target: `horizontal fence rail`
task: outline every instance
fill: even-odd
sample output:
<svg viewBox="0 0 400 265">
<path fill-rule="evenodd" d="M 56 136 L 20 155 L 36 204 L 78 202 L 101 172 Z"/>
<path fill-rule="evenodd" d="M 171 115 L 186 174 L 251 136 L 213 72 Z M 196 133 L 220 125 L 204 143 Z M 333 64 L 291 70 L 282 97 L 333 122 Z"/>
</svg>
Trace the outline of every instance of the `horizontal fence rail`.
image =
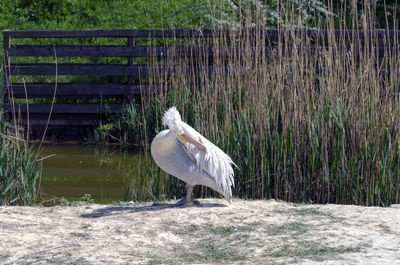
<svg viewBox="0 0 400 265">
<path fill-rule="evenodd" d="M 193 37 L 191 38 L 202 37 L 213 37 L 225 34 L 229 36 L 234 31 L 198 29 L 179 29 L 159 30 L 133 29 L 131 30 L 17 30 L 13 31 L 9 30 L 4 31 L 4 37 L 17 38 L 125 38 L 150 38 L 171 38 L 175 37 L 180 38 Z M 366 34 L 378 38 L 382 38 L 386 37 L 393 38 L 396 34 L 396 30 L 378 30 L 367 31 L 351 30 L 334 30 L 333 32 L 336 37 L 348 37 L 356 35 L 362 37 Z M 295 31 L 291 30 L 287 30 L 288 34 L 305 35 L 309 37 L 326 37 L 331 34 L 326 30 L 301 30 Z M 260 32 L 254 30 L 249 30 L 244 32 L 237 32 L 237 34 L 262 34 L 269 38 L 277 38 L 283 34 L 285 34 L 285 30 L 276 30 L 273 29 Z"/>
<path fill-rule="evenodd" d="M 32 76 L 37 75 L 64 75 L 87 76 L 148 76 L 150 72 L 156 72 L 158 71 L 163 73 L 167 71 L 168 73 L 174 71 L 174 68 L 161 66 L 137 65 L 104 64 L 30 64 L 20 64 L 16 65 L 12 65 L 8 68 L 11 75 L 15 76 L 24 75 L 28 75 Z"/>
<path fill-rule="evenodd" d="M 16 98 L 25 98 L 26 96 L 29 98 L 52 98 L 54 94 L 54 88 L 57 87 L 56 94 L 57 98 L 75 98 L 79 97 L 88 98 L 100 98 L 98 97 L 108 98 L 139 95 L 143 91 L 147 91 L 149 86 L 145 84 L 137 85 L 132 85 L 120 83 L 64 83 L 27 83 L 23 84 L 12 84 L 12 96 Z"/>
<path fill-rule="evenodd" d="M 51 111 L 49 125 L 96 125 L 101 115 L 118 113 L 123 109 L 123 105 L 133 97 L 144 95 L 153 89 L 149 77 L 159 76 L 158 82 L 163 83 L 169 75 L 190 68 L 188 75 L 208 74 L 212 73 L 212 65 L 215 57 L 246 56 L 250 51 L 238 48 L 230 48 L 228 43 L 221 44 L 214 40 L 223 37 L 227 39 L 234 37 L 240 41 L 240 37 L 255 34 L 263 37 L 268 44 L 263 51 L 258 53 L 265 57 L 278 56 L 286 56 L 306 51 L 310 56 L 319 55 L 329 52 L 336 55 L 351 53 L 359 56 L 373 52 L 379 60 L 385 53 L 398 54 L 399 51 L 383 40 L 399 35 L 395 31 L 387 30 L 361 31 L 335 30 L 332 35 L 343 40 L 332 46 L 328 39 L 333 33 L 320 30 L 266 30 L 262 31 L 248 30 L 243 31 L 205 30 L 190 30 L 178 29 L 176 30 L 38 30 L 4 31 L 4 62 L 5 76 L 4 111 L 9 120 L 21 118 L 23 124 L 38 125 L 46 125 Z M 311 40 L 313 44 L 306 47 L 302 50 L 292 50 L 289 39 L 306 38 Z M 199 58 L 209 61 L 210 67 L 206 71 L 192 67 L 179 67 Z M 345 39 L 360 39 L 359 46 L 349 46 Z M 176 64 L 166 64 L 163 60 L 176 59 Z M 106 39 L 114 44 L 99 44 L 101 39 Z M 362 41 L 366 37 L 375 42 L 373 49 L 370 42 Z M 68 99 L 72 102 L 61 103 L 60 99 Z M 21 99 L 28 102 L 21 104 Z M 104 99 L 115 99 L 110 101 Z"/>
</svg>

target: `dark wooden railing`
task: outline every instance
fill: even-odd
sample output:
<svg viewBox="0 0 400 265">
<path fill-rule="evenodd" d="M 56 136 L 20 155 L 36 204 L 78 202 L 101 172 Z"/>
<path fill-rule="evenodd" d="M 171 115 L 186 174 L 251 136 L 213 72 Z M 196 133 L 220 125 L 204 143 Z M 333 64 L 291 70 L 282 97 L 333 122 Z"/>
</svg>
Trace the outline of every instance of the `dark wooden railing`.
<svg viewBox="0 0 400 265">
<path fill-rule="evenodd" d="M 95 125 L 99 115 L 106 113 L 119 113 L 128 98 L 140 95 L 147 90 L 149 84 L 138 79 L 144 79 L 155 72 L 169 73 L 174 71 L 173 67 L 160 64 L 139 64 L 136 58 L 150 58 L 171 56 L 168 45 L 153 45 L 155 39 L 204 38 L 219 37 L 221 32 L 206 30 L 58 30 L 10 31 L 6 30 L 4 34 L 4 63 L 5 74 L 4 113 L 11 119 L 21 118 L 24 125 L 29 117 L 29 125 L 46 125 L 51 111 L 51 117 L 49 125 Z M 124 39 L 125 45 L 79 45 L 51 44 L 52 39 L 64 40 L 73 39 L 97 39 L 99 38 Z M 175 57 L 184 56 L 190 57 L 201 56 L 202 52 L 207 51 L 208 56 L 212 56 L 212 47 L 204 42 L 205 47 L 197 46 L 173 46 Z M 127 58 L 125 64 L 113 63 L 77 63 L 69 60 L 67 64 L 61 60 L 68 57 L 91 58 L 112 57 Z M 369 38 L 377 39 L 379 43 L 379 56 L 392 47 L 385 47 L 382 39 L 400 35 L 395 31 L 389 31 L 378 30 L 367 33 Z M 317 39 L 327 38 L 330 33 L 325 31 L 291 31 L 291 34 Z M 338 30 L 333 32 L 335 37 L 349 39 L 354 37 L 365 38 L 363 31 L 342 31 Z M 277 39 L 283 34 L 275 30 L 267 30 L 264 35 L 268 41 Z M 327 41 L 316 41 L 317 45 L 311 48 L 309 52 L 314 54 L 327 47 L 321 47 L 321 43 L 329 45 Z M 82 77 L 79 82 L 73 81 L 68 82 L 57 80 L 63 76 L 78 76 Z M 50 44 L 32 45 L 30 39 L 50 39 Z M 266 48 L 265 55 L 270 57 L 276 47 L 270 44 Z M 152 39 L 149 45 L 137 45 L 135 40 Z M 103 77 L 102 81 L 89 81 L 82 81 L 87 77 Z M 123 82 L 110 81 L 109 77 L 125 77 Z M 51 58 L 58 63 L 41 62 L 45 57 Z M 369 47 L 358 47 L 354 52 L 362 52 Z M 345 44 L 340 49 L 349 50 L 353 49 Z M 31 58 L 29 63 L 23 62 L 23 58 Z M 27 99 L 31 103 L 17 103 Z M 225 36 L 235 33 L 225 31 Z M 53 96 L 57 99 L 53 105 L 52 101 Z M 20 44 L 25 40 L 25 44 Z"/>
</svg>

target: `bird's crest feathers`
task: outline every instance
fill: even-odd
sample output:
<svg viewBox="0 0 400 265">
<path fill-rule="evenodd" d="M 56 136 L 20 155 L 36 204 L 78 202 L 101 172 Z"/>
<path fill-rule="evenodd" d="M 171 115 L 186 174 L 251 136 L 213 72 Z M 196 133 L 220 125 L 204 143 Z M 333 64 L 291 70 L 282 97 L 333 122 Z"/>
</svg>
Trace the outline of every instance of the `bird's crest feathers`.
<svg viewBox="0 0 400 265">
<path fill-rule="evenodd" d="M 179 124 L 181 121 L 181 117 L 178 111 L 174 105 L 173 107 L 169 108 L 164 114 L 162 120 L 162 124 L 169 127 L 169 129 L 173 130 L 177 130 L 181 133 L 181 129 Z"/>
</svg>

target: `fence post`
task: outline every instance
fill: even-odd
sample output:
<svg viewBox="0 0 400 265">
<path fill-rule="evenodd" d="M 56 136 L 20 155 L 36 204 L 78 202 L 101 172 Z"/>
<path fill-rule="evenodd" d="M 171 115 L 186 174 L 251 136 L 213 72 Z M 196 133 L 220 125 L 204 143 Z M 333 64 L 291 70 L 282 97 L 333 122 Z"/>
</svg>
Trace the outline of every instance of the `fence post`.
<svg viewBox="0 0 400 265">
<path fill-rule="evenodd" d="M 132 91 L 133 89 L 133 76 L 128 76 L 128 85 L 129 91 Z M 135 42 L 134 37 L 128 37 L 128 47 L 133 47 L 135 46 Z M 133 66 L 134 64 L 134 58 L 133 56 L 129 56 L 127 57 L 128 61 L 128 65 L 130 66 Z M 131 96 L 129 92 L 129 94 L 127 98 L 128 102 L 129 101 L 131 100 Z"/>
<path fill-rule="evenodd" d="M 4 101 L 4 103 L 9 103 L 9 97 L 7 97 L 6 89 L 7 89 L 10 83 L 9 76 L 10 67 L 9 69 L 10 64 L 8 54 L 8 50 L 10 47 L 10 40 L 9 33 L 6 29 L 3 33 L 4 41 L 3 45 L 4 57 L 4 63 L 3 67 L 4 67 L 3 87 L 1 92 L 4 94 L 2 94 Z"/>
</svg>

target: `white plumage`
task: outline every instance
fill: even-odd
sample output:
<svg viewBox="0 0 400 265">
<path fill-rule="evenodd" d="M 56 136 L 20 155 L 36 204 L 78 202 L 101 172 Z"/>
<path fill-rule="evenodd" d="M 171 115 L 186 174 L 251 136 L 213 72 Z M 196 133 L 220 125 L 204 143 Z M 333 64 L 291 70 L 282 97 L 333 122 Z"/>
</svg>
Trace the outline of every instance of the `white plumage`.
<svg viewBox="0 0 400 265">
<path fill-rule="evenodd" d="M 162 131 L 156 135 L 151 145 L 151 153 L 157 165 L 167 173 L 176 177 L 187 183 L 187 196 L 177 204 L 192 204 L 194 201 L 192 195 L 194 185 L 204 185 L 213 189 L 225 196 L 229 201 L 232 197 L 232 193 L 231 189 L 234 185 L 234 174 L 232 166 L 233 162 L 229 156 L 199 133 L 181 120 L 181 116 L 174 106 L 164 113 L 162 121 L 163 125 L 169 126 L 169 130 Z"/>
</svg>

